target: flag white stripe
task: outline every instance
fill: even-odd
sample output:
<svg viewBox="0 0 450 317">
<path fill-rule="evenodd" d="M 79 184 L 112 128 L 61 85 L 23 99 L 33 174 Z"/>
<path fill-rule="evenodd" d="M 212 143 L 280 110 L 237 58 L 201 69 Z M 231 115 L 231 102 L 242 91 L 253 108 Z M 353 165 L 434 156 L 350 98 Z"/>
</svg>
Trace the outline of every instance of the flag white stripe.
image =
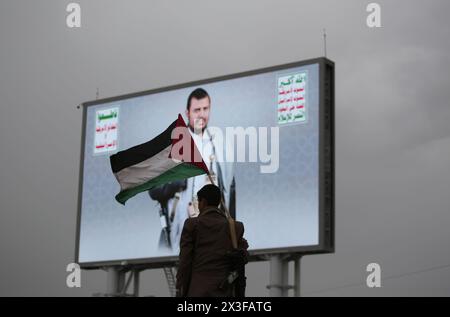
<svg viewBox="0 0 450 317">
<path fill-rule="evenodd" d="M 179 161 L 177 162 L 168 157 L 171 149 L 172 145 L 171 145 L 166 148 L 157 154 L 148 159 L 141 162 L 132 166 L 125 168 L 114 174 L 118 181 L 121 186 L 121 191 L 143 184 L 182 163 Z"/>
</svg>

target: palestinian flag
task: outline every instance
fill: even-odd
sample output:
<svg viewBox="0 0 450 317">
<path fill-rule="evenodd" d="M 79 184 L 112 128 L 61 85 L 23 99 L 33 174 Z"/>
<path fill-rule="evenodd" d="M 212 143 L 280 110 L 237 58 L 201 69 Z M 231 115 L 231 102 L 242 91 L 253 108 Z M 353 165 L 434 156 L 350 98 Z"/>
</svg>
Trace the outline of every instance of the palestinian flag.
<svg viewBox="0 0 450 317">
<path fill-rule="evenodd" d="M 171 181 L 184 179 L 203 174 L 208 174 L 209 172 L 181 115 L 179 114 L 177 119 L 162 133 L 153 139 L 147 142 L 117 153 L 111 156 L 110 160 L 112 171 L 120 184 L 121 190 L 115 197 L 119 203 L 124 204 L 130 198 L 141 192 L 163 185 Z"/>
</svg>

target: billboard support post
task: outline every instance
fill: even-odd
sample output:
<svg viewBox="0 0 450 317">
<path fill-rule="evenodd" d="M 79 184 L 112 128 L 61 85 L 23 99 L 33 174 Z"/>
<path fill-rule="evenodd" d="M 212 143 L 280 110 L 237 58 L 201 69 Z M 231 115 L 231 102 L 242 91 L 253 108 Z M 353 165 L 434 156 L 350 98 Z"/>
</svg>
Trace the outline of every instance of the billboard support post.
<svg viewBox="0 0 450 317">
<path fill-rule="evenodd" d="M 302 256 L 301 255 L 294 259 L 294 296 L 296 297 L 300 297 L 301 295 L 300 290 L 301 292 L 301 258 Z"/>
<path fill-rule="evenodd" d="M 269 293 L 270 297 L 281 297 L 282 293 L 282 262 L 281 255 L 279 254 L 275 254 L 270 256 L 270 284 L 268 287 L 269 289 Z"/>
<path fill-rule="evenodd" d="M 269 296 L 274 297 L 288 297 L 288 290 L 293 287 L 288 285 L 289 271 L 289 258 L 285 255 L 278 254 L 274 254 L 269 256 L 270 262 L 270 283 L 267 287 L 269 290 Z"/>
<path fill-rule="evenodd" d="M 288 286 L 289 274 L 289 261 L 286 259 L 282 259 L 282 265 L 281 263 L 282 272 L 281 270 L 282 280 L 282 285 L 281 292 L 282 292 L 281 296 L 284 297 L 288 297 L 289 285 Z"/>
<path fill-rule="evenodd" d="M 139 270 L 134 270 L 133 273 L 133 284 L 134 290 L 133 294 L 136 298 L 137 297 L 139 296 L 140 278 L 140 274 Z"/>
<path fill-rule="evenodd" d="M 295 254 L 290 257 L 287 255 L 276 254 L 274 255 L 269 255 L 264 258 L 269 259 L 270 263 L 270 283 L 267 287 L 269 290 L 269 296 L 274 297 L 288 297 L 290 288 L 294 290 L 294 297 L 300 297 L 301 283 L 301 268 L 300 263 L 303 254 Z M 289 264 L 290 260 L 294 262 L 294 285 L 289 285 Z"/>
<path fill-rule="evenodd" d="M 119 267 L 115 266 L 111 266 L 106 269 L 107 271 L 107 289 L 106 296 L 118 296 L 122 291 L 125 284 L 125 272 Z"/>
</svg>

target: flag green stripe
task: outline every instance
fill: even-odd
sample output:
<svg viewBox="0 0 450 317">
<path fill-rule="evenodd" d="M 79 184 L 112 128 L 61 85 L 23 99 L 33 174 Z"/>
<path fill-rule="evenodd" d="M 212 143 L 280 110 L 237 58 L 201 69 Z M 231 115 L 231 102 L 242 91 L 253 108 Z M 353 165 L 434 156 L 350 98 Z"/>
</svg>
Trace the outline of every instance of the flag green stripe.
<svg viewBox="0 0 450 317">
<path fill-rule="evenodd" d="M 136 195 L 141 192 L 148 190 L 174 180 L 184 179 L 203 174 L 205 174 L 204 170 L 191 164 L 182 163 L 156 177 L 155 177 L 148 181 L 135 187 L 130 188 L 122 191 L 114 197 L 119 203 L 124 204 L 130 198 Z"/>
<path fill-rule="evenodd" d="M 171 150 L 171 146 L 169 146 L 159 153 L 150 158 L 135 165 L 125 168 L 114 174 L 119 183 L 121 187 L 121 191 L 141 185 L 171 169 L 177 165 L 181 164 L 181 162 L 176 162 L 173 160 L 168 158 Z"/>
</svg>

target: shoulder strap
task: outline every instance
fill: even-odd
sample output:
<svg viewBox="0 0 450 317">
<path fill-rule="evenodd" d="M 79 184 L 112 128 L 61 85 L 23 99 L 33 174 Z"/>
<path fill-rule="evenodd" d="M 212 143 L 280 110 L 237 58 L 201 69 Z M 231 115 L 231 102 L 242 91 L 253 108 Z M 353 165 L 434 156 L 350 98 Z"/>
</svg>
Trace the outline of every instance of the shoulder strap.
<svg viewBox="0 0 450 317">
<path fill-rule="evenodd" d="M 230 214 L 224 200 L 223 192 L 222 190 L 221 199 L 221 205 L 223 208 L 229 224 L 230 232 L 231 239 L 233 248 L 237 249 L 237 239 L 236 235 L 235 222 L 230 215 Z M 215 184 L 213 179 L 212 178 L 210 173 L 207 174 L 211 183 L 211 184 Z"/>
<path fill-rule="evenodd" d="M 230 230 L 230 234 L 233 248 L 236 249 L 237 249 L 237 238 L 236 233 L 235 222 L 231 216 L 229 216 L 227 217 L 228 221 Z"/>
</svg>

